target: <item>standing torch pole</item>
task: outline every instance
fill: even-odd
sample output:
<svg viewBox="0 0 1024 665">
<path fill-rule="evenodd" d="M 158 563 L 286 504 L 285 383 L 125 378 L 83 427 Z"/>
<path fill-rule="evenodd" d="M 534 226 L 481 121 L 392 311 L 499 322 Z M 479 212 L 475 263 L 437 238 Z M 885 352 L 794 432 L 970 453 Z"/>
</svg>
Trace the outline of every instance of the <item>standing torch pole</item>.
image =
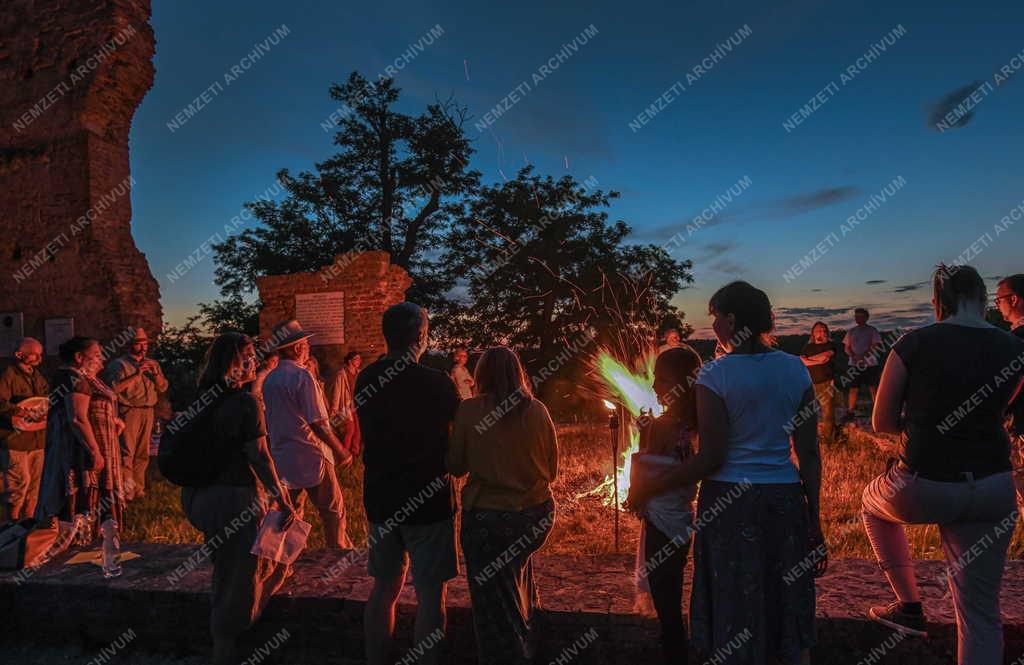
<svg viewBox="0 0 1024 665">
<path fill-rule="evenodd" d="M 614 510 L 614 540 L 616 553 L 620 552 L 620 519 L 619 510 L 620 504 L 618 478 L 619 452 L 619 432 L 620 424 L 619 409 L 622 407 L 617 407 L 610 411 L 609 418 L 609 428 L 611 437 L 613 458 L 612 472 L 613 476 Z"/>
</svg>

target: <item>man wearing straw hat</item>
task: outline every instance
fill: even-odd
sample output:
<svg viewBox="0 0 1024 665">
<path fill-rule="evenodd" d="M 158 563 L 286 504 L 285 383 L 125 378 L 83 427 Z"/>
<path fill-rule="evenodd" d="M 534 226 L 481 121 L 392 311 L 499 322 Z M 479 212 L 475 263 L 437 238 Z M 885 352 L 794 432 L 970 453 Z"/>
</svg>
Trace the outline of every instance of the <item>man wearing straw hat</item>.
<svg viewBox="0 0 1024 665">
<path fill-rule="evenodd" d="M 121 445 L 125 478 L 131 480 L 127 484 L 127 501 L 142 498 L 145 493 L 145 478 L 149 460 L 150 441 L 154 422 L 154 414 L 160 393 L 168 391 L 168 383 L 157 360 L 146 357 L 150 341 L 145 330 L 141 327 L 134 330 L 129 353 L 112 360 L 106 367 L 101 377 L 118 395 L 120 416 L 126 425 L 121 435 Z"/>
<path fill-rule="evenodd" d="M 353 458 L 333 432 L 325 402 L 314 378 L 305 367 L 310 353 L 309 339 L 313 334 L 302 329 L 298 321 L 290 320 L 275 327 L 270 342 L 281 357 L 278 366 L 267 375 L 262 387 L 271 452 L 280 477 L 300 515 L 304 506 L 304 498 L 307 494 L 317 509 L 323 524 L 327 547 L 348 549 L 353 547 L 347 535 L 344 501 L 334 468 L 336 461 L 341 468 L 351 465 Z"/>
</svg>

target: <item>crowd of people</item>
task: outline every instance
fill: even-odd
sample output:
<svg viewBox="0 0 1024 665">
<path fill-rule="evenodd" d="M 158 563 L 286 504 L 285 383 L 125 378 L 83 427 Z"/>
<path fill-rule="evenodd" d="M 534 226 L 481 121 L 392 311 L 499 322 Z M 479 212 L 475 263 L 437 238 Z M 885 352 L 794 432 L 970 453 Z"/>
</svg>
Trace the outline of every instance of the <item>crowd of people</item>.
<svg viewBox="0 0 1024 665">
<path fill-rule="evenodd" d="M 986 322 L 985 282 L 972 267 L 942 267 L 932 277 L 936 323 L 906 333 L 888 349 L 862 308 L 843 342 L 851 368 L 839 377 L 836 346 L 826 323 L 817 321 L 800 356 L 778 351 L 769 342 L 775 319 L 766 293 L 743 281 L 724 285 L 708 302 L 720 353 L 707 363 L 673 331 L 659 348 L 652 387 L 665 409 L 658 417 L 643 418 L 627 506 L 642 519 L 638 580 L 654 601 L 666 663 L 687 663 L 691 646 L 734 663 L 804 663 L 815 640 L 815 579 L 827 569 L 828 553 L 821 517 L 821 441 L 834 440 L 837 384 L 850 388 L 848 415 L 857 407 L 857 389 L 869 388 L 875 431 L 905 435 L 898 458 L 863 491 L 863 523 L 896 601 L 866 610 L 871 618 L 906 635 L 926 635 L 926 622 L 903 525 L 939 524 L 956 614 L 960 664 L 993 665 L 1003 662 L 999 599 L 1002 572 L 1016 519 L 1012 469 L 1024 424 L 1020 394 L 1024 376 L 1024 274 L 1000 281 L 994 303 L 1012 326 L 1010 334 Z M 487 349 L 469 372 L 467 349 L 456 349 L 450 374 L 420 364 L 430 331 L 426 310 L 405 301 L 386 310 L 380 323 L 388 351 L 364 369 L 358 353 L 349 353 L 335 376 L 324 382 L 310 352 L 310 334 L 295 320 L 282 323 L 261 343 L 239 333 L 223 333 L 211 343 L 199 378 L 197 408 L 187 412 L 211 449 L 203 481 L 182 488 L 183 513 L 213 547 L 212 628 L 215 664 L 236 662 L 238 640 L 292 573 L 290 566 L 251 553 L 262 519 L 236 523 L 243 512 L 279 510 L 288 521 L 303 517 L 307 497 L 319 514 L 328 548 L 351 549 L 337 472 L 363 457 L 363 500 L 367 522 L 366 570 L 373 582 L 364 617 L 366 657 L 371 665 L 391 662 L 396 602 L 410 570 L 417 601 L 414 637 L 425 663 L 436 662 L 445 628 L 446 585 L 459 574 L 463 557 L 481 663 L 530 663 L 537 652 L 539 599 L 531 561 L 556 523 L 556 506 L 550 489 L 558 472 L 558 440 L 548 409 L 534 394 L 518 355 L 506 346 Z M 127 354 L 106 362 L 98 340 L 76 336 L 60 346 L 61 367 L 48 383 L 39 370 L 44 348 L 34 338 L 19 341 L 12 364 L 0 375 L 0 416 L 7 518 L 57 521 L 58 536 L 49 554 L 101 538 L 104 575 L 118 575 L 118 529 L 128 503 L 143 497 L 157 394 L 168 388 L 159 363 L 147 357 L 149 340 L 139 328 Z M 687 627 L 683 618 L 683 571 L 692 549 L 694 570 Z"/>
</svg>

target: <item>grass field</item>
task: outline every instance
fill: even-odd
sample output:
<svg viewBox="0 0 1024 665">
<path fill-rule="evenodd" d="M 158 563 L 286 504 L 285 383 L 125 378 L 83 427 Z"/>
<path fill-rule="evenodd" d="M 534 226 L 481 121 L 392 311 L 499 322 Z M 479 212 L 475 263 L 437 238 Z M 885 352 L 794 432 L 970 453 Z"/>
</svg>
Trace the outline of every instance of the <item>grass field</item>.
<svg viewBox="0 0 1024 665">
<path fill-rule="evenodd" d="M 607 428 L 594 424 L 584 425 L 563 425 L 559 427 L 560 471 L 554 490 L 559 511 L 553 531 L 542 551 L 546 554 L 596 554 L 614 551 L 613 509 L 594 497 L 576 498 L 579 494 L 596 486 L 612 470 Z M 872 558 L 872 553 L 859 517 L 861 492 L 868 482 L 884 470 L 887 458 L 868 437 L 854 430 L 849 441 L 823 449 L 822 507 L 825 533 L 831 557 L 840 558 Z M 123 540 L 176 543 L 200 543 L 201 535 L 184 519 L 179 500 L 180 490 L 159 478 L 151 468 L 151 482 L 146 497 L 129 508 Z M 361 497 L 362 483 L 362 465 L 358 461 L 352 468 L 339 472 L 348 513 L 348 533 L 358 547 L 366 543 L 366 526 Z M 913 557 L 923 559 L 942 559 L 937 526 L 908 528 Z M 629 513 L 620 513 L 621 550 L 635 551 L 639 529 L 637 520 Z M 322 547 L 324 537 L 314 510 L 306 510 L 306 518 L 313 523 L 310 547 Z M 1024 558 L 1024 529 L 1018 526 L 1010 550 L 1011 558 Z"/>
</svg>

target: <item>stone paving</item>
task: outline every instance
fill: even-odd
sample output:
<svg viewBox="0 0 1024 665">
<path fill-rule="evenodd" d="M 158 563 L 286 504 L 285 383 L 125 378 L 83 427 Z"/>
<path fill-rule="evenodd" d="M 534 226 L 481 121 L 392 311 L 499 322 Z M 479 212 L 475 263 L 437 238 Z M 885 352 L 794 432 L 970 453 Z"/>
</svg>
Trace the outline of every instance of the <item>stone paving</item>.
<svg viewBox="0 0 1024 665">
<path fill-rule="evenodd" d="M 5 622 L 3 639 L 58 641 L 70 636 L 100 648 L 128 630 L 136 631 L 136 648 L 192 655 L 209 647 L 206 629 L 210 567 L 193 545 L 134 544 L 125 547 L 142 557 L 125 563 L 123 577 L 103 581 L 99 568 L 91 565 L 63 566 L 64 557 L 21 579 L 10 573 L 0 576 L 0 611 L 13 620 Z M 546 630 L 539 663 L 552 662 L 575 644 L 585 644 L 572 663 L 657 662 L 656 620 L 634 612 L 631 555 L 597 556 L 537 557 L 536 568 Z M 893 640 L 891 633 L 865 619 L 864 610 L 869 604 L 887 602 L 891 596 L 874 562 L 862 560 L 836 560 L 818 584 L 819 643 L 814 660 L 832 665 L 856 664 L 876 651 L 875 663 L 953 663 L 953 611 L 947 591 L 939 584 L 942 562 L 921 562 L 918 569 L 930 624 L 929 640 Z M 285 629 L 288 638 L 279 650 L 261 662 L 307 663 L 357 663 L 362 650 L 361 619 L 371 582 L 365 573 L 365 558 L 320 550 L 305 552 L 298 562 L 287 592 L 275 598 L 247 642 L 254 650 Z M 1009 562 L 1003 589 L 1003 612 L 1006 628 L 1008 665 L 1024 653 L 1024 561 Z M 448 662 L 476 663 L 466 580 L 461 576 L 450 585 Z M 415 605 L 413 590 L 408 584 L 400 600 L 398 634 L 408 644 Z"/>
</svg>

